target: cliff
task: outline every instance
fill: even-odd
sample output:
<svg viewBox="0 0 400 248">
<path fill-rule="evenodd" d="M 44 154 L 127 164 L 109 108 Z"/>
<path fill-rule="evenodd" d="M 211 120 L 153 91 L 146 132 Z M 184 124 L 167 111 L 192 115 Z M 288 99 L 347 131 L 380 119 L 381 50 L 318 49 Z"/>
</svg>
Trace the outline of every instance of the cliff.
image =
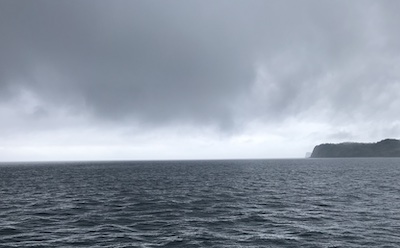
<svg viewBox="0 0 400 248">
<path fill-rule="evenodd" d="M 311 158 L 321 158 L 344 157 L 400 157 L 400 140 L 392 139 L 386 139 L 375 143 L 351 143 L 329 144 L 325 144 L 317 145 L 314 149 L 311 155 Z"/>
</svg>

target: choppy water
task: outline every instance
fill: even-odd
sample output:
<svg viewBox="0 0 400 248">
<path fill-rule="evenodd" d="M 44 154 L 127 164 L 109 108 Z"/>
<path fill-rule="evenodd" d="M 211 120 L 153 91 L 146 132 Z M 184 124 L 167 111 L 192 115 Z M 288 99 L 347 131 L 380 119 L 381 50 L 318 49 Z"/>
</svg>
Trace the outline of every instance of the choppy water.
<svg viewBox="0 0 400 248">
<path fill-rule="evenodd" d="M 302 159 L 296 160 L 183 161 L 155 162 L 105 162 L 25 164 L 0 164 L 0 247 L 400 247 L 400 159 Z"/>
</svg>

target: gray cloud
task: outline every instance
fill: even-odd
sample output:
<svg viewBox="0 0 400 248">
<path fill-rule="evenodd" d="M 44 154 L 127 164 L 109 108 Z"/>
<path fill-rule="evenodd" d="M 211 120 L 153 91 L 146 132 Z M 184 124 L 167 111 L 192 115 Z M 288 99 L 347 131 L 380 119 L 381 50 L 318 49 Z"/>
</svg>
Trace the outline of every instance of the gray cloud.
<svg viewBox="0 0 400 248">
<path fill-rule="evenodd" d="M 88 1 L 0 1 L 0 31 L 2 39 L 0 46 L 0 89 L 3 102 L 17 97 L 21 90 L 31 92 L 41 103 L 33 113 L 35 119 L 46 118 L 53 113 L 49 108 L 68 108 L 69 112 L 80 111 L 99 121 L 135 121 L 148 126 L 157 126 L 180 122 L 198 126 L 214 125 L 226 131 L 240 128 L 242 124 L 255 119 L 268 123 L 279 122 L 291 117 L 333 123 L 372 121 L 377 118 L 393 123 L 399 110 L 398 91 L 400 87 L 400 60 L 397 4 L 393 1 L 366 1 L 360 2 L 338 1 Z"/>
</svg>

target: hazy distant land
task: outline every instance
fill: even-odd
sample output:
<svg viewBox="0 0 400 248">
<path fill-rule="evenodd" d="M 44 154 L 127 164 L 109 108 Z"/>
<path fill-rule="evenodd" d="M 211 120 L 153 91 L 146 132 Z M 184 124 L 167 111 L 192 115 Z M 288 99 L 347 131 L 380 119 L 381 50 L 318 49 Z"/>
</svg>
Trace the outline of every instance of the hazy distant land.
<svg viewBox="0 0 400 248">
<path fill-rule="evenodd" d="M 386 139 L 375 143 L 353 143 L 349 142 L 336 144 L 321 144 L 316 146 L 311 154 L 311 158 L 318 158 L 341 157 L 400 157 L 400 140 L 394 139 Z"/>
</svg>

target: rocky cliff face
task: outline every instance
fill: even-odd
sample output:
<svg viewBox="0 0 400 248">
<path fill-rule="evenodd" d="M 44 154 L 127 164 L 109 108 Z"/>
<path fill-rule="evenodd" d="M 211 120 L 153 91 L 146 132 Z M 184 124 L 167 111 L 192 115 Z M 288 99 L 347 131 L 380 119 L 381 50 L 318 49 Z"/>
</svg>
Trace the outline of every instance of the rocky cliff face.
<svg viewBox="0 0 400 248">
<path fill-rule="evenodd" d="M 386 139 L 376 143 L 351 143 L 329 144 L 325 144 L 317 145 L 314 149 L 311 155 L 311 158 L 318 158 L 341 157 L 400 157 L 400 140 L 392 139 Z"/>
</svg>

